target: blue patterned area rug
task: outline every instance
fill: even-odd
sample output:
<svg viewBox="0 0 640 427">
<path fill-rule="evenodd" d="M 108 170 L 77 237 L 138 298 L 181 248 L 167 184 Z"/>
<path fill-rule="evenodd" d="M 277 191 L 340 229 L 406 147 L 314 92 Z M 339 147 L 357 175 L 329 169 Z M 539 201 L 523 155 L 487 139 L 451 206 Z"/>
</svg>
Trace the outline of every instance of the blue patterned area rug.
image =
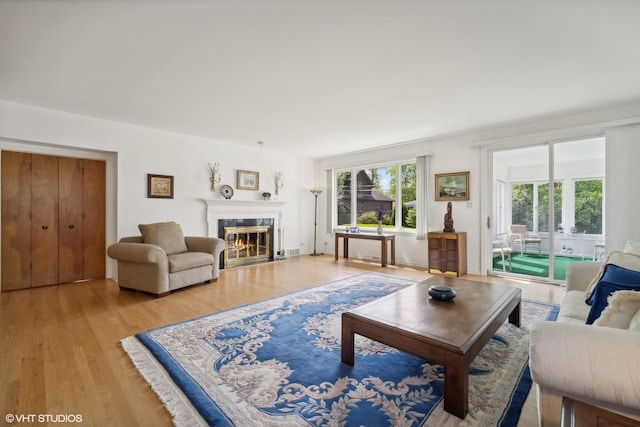
<svg viewBox="0 0 640 427">
<path fill-rule="evenodd" d="M 475 426 L 516 425 L 522 406 L 531 386 L 528 365 L 528 327 L 534 320 L 554 318 L 558 307 L 524 300 L 521 307 L 521 329 L 506 322 L 480 353 L 470 368 L 469 414 L 463 421 L 443 410 L 443 370 L 440 366 L 357 335 L 355 367 L 341 363 L 341 312 L 417 283 L 407 279 L 372 273 L 367 273 L 307 290 L 147 331 L 122 340 L 123 347 L 137 368 L 166 406 L 176 425 L 265 426 Z"/>
</svg>

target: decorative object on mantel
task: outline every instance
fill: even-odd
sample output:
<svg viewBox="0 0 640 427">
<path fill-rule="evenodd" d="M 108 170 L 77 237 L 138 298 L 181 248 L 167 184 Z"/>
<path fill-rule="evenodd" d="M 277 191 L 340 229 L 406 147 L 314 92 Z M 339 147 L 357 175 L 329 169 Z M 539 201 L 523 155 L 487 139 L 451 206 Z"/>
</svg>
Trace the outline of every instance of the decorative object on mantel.
<svg viewBox="0 0 640 427">
<path fill-rule="evenodd" d="M 173 199 L 174 191 L 174 176 L 152 174 L 148 174 L 148 189 L 147 198 L 166 198 Z"/>
<path fill-rule="evenodd" d="M 259 172 L 252 171 L 238 170 L 237 173 L 237 188 L 241 190 L 253 190 L 257 191 L 259 187 Z"/>
<path fill-rule="evenodd" d="M 444 220 L 444 227 L 443 232 L 455 232 L 454 225 L 454 221 L 452 217 L 452 202 L 448 202 L 447 207 L 447 212 L 445 213 Z"/>
<path fill-rule="evenodd" d="M 278 171 L 274 173 L 275 185 L 275 196 L 279 195 L 279 189 L 283 187 L 283 176 L 282 172 Z"/>
<path fill-rule="evenodd" d="M 232 187 L 228 185 L 224 185 L 220 188 L 220 192 L 223 197 L 228 200 L 229 199 L 231 199 L 234 194 L 234 191 Z"/>
<path fill-rule="evenodd" d="M 435 174 L 435 201 L 459 201 L 470 200 L 469 181 L 469 172 L 454 172 L 456 173 Z"/>
<path fill-rule="evenodd" d="M 271 196 L 271 193 L 269 192 L 263 192 L 262 195 L 265 201 L 266 200 L 270 200 Z"/>
<path fill-rule="evenodd" d="M 219 172 L 220 166 L 219 162 L 216 162 L 212 165 L 210 162 L 208 165 L 209 171 L 210 187 L 210 191 L 215 191 L 215 185 L 221 181 L 221 173 Z"/>
<path fill-rule="evenodd" d="M 313 194 L 315 198 L 314 213 L 314 250 L 312 254 L 309 255 L 313 256 L 317 256 L 322 255 L 316 251 L 317 235 L 317 209 L 318 197 L 322 192 L 322 190 L 318 189 L 310 189 L 311 193 Z"/>
</svg>

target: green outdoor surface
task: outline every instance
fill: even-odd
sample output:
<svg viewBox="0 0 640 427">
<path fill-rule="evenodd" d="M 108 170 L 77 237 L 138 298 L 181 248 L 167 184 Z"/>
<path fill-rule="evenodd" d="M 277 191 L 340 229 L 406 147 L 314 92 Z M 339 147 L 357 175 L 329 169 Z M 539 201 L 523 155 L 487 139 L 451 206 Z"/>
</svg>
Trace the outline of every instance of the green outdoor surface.
<svg viewBox="0 0 640 427">
<path fill-rule="evenodd" d="M 522 254 L 517 253 L 512 255 L 511 270 L 509 268 L 509 261 L 505 257 L 506 268 L 506 272 L 542 277 L 548 277 L 549 271 L 549 259 L 547 255 Z M 565 280 L 566 276 L 566 267 L 569 262 L 592 261 L 588 258 L 560 256 L 554 256 L 554 279 L 559 280 Z M 500 256 L 493 257 L 493 271 L 503 272 L 502 260 Z"/>
</svg>

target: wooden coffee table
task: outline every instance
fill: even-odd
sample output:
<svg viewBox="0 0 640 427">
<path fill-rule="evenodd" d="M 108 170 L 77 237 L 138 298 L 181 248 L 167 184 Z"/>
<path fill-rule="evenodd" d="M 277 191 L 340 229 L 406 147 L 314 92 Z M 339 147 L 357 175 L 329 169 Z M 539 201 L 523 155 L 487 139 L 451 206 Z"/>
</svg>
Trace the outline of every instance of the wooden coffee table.
<svg viewBox="0 0 640 427">
<path fill-rule="evenodd" d="M 342 316 L 342 362 L 354 365 L 354 334 L 358 334 L 441 365 L 445 368 L 444 383 L 444 410 L 464 419 L 468 411 L 468 368 L 473 360 L 507 318 L 513 325 L 520 326 L 520 310 L 521 292 L 518 288 L 454 278 L 434 277 L 346 312 Z M 427 293 L 429 286 L 442 283 L 455 289 L 457 297 L 450 301 L 433 300 Z"/>
</svg>

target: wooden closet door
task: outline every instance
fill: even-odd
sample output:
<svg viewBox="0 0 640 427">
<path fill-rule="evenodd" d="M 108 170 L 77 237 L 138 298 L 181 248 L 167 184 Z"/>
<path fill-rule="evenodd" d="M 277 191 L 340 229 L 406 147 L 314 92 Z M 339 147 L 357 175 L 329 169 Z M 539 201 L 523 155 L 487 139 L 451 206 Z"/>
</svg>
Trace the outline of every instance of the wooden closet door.
<svg viewBox="0 0 640 427">
<path fill-rule="evenodd" d="M 79 159 L 59 157 L 59 164 L 59 283 L 66 283 L 84 279 L 83 263 L 84 251 L 83 245 L 84 235 L 83 218 L 84 200 L 83 159 Z"/>
<path fill-rule="evenodd" d="M 58 188 L 59 164 L 58 157 L 32 154 L 31 159 L 31 248 L 31 287 L 59 284 L 58 235 L 58 199 L 59 195 Z"/>
<path fill-rule="evenodd" d="M 106 162 L 97 160 L 84 160 L 84 279 L 97 279 L 106 277 L 105 263 L 106 255 Z"/>
<path fill-rule="evenodd" d="M 31 286 L 31 223 L 30 219 L 31 199 L 31 158 L 29 154 L 6 151 L 1 152 L 1 209 L 2 213 L 1 230 L 1 281 L 2 291 L 27 288 Z"/>
</svg>

